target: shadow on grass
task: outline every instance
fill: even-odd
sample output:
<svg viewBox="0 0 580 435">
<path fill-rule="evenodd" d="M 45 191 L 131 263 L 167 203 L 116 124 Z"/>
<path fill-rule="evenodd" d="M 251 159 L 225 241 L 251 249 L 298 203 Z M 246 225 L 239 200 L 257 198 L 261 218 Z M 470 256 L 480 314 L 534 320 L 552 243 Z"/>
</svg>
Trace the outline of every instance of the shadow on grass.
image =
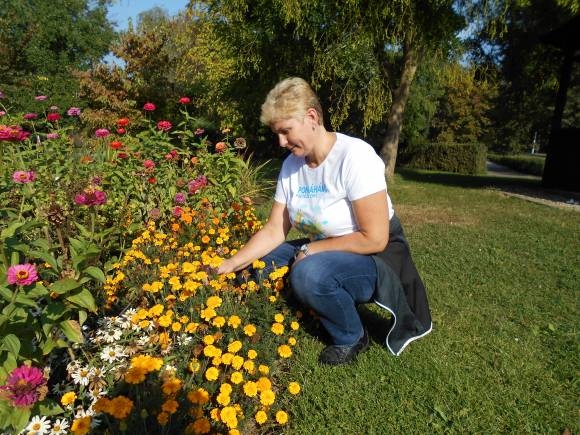
<svg viewBox="0 0 580 435">
<path fill-rule="evenodd" d="M 506 188 L 518 188 L 542 190 L 541 181 L 533 179 L 517 178 L 508 176 L 504 177 L 477 175 L 467 175 L 443 172 L 409 169 L 405 168 L 399 168 L 397 172 L 404 180 L 458 187 L 477 188 L 488 188 L 492 187 L 505 189 Z"/>
</svg>

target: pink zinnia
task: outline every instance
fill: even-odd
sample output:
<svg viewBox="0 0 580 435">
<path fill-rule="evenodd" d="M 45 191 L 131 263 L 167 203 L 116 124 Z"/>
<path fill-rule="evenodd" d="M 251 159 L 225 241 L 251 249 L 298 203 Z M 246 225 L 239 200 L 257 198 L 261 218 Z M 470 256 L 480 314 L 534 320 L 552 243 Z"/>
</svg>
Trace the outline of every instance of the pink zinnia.
<svg viewBox="0 0 580 435">
<path fill-rule="evenodd" d="M 43 95 L 40 95 L 35 97 L 35 100 L 39 101 L 43 101 L 47 99 L 47 96 Z"/>
<path fill-rule="evenodd" d="M 186 197 L 184 193 L 179 192 L 178 194 L 177 192 L 174 198 L 175 203 L 180 204 L 184 204 L 186 200 Z"/>
<path fill-rule="evenodd" d="M 36 119 L 38 115 L 35 113 L 25 113 L 27 114 L 23 115 L 23 118 L 27 120 L 31 120 Z"/>
<path fill-rule="evenodd" d="M 180 103 L 183 104 L 189 104 L 191 101 L 189 97 L 181 97 L 179 100 Z"/>
<path fill-rule="evenodd" d="M 57 139 L 61 136 L 57 133 L 48 133 L 47 135 L 47 139 Z"/>
<path fill-rule="evenodd" d="M 111 132 L 107 129 L 103 128 L 101 129 L 97 129 L 95 132 L 96 137 L 102 138 L 107 137 L 110 133 Z"/>
<path fill-rule="evenodd" d="M 205 175 L 200 175 L 194 180 L 190 181 L 188 185 L 190 194 L 194 194 L 199 190 L 207 185 L 207 179 Z"/>
<path fill-rule="evenodd" d="M 144 160 L 143 164 L 146 169 L 153 169 L 155 167 L 155 163 L 151 160 Z"/>
<path fill-rule="evenodd" d="M 72 107 L 67 110 L 67 115 L 72 116 L 80 116 L 81 112 L 81 109 L 77 107 Z"/>
<path fill-rule="evenodd" d="M 23 286 L 29 285 L 38 280 L 36 268 L 33 264 L 25 263 L 27 264 L 22 264 L 10 266 L 7 273 L 8 279 L 8 284 L 15 284 Z"/>
<path fill-rule="evenodd" d="M 172 126 L 171 122 L 163 120 L 164 121 L 159 121 L 157 124 L 157 128 L 160 130 L 165 131 L 169 131 L 172 127 Z"/>
<path fill-rule="evenodd" d="M 49 113 L 47 116 L 47 121 L 51 122 L 56 121 L 58 121 L 61 117 L 61 115 L 57 113 Z"/>
<path fill-rule="evenodd" d="M 183 211 L 183 209 L 181 207 L 177 206 L 173 209 L 173 216 L 176 217 L 180 217 Z"/>
<path fill-rule="evenodd" d="M 30 136 L 30 133 L 23 131 L 22 127 L 15 125 L 12 126 L 0 125 L 0 141 L 4 140 L 9 141 L 22 141 L 26 139 Z"/>
<path fill-rule="evenodd" d="M 38 401 L 40 394 L 40 388 L 46 385 L 46 380 L 41 370 L 35 367 L 30 367 L 22 365 L 11 372 L 7 380 L 6 385 L 0 387 L 0 389 L 8 392 L 8 396 L 14 406 L 21 407 L 27 407 L 32 405 Z"/>
<path fill-rule="evenodd" d="M 148 102 L 144 104 L 143 109 L 146 111 L 153 111 L 157 108 L 156 107 L 153 103 Z"/>
<path fill-rule="evenodd" d="M 12 176 L 13 181 L 17 183 L 24 184 L 33 182 L 35 180 L 36 176 L 34 171 L 15 171 Z"/>
<path fill-rule="evenodd" d="M 101 191 L 97 189 L 93 189 L 89 188 L 84 190 L 84 192 L 75 196 L 74 200 L 77 205 L 96 206 L 105 204 L 107 198 L 105 192 Z"/>
<path fill-rule="evenodd" d="M 4 111 L 0 111 L 0 116 L 5 116 L 6 114 L 6 112 Z"/>
</svg>

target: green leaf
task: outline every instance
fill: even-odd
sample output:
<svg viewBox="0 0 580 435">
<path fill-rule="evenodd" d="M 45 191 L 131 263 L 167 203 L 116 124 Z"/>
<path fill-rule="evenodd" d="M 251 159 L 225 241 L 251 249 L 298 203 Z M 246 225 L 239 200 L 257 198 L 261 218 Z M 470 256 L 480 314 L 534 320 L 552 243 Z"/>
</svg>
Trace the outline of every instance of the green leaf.
<svg viewBox="0 0 580 435">
<path fill-rule="evenodd" d="M 39 282 L 37 282 L 33 288 L 26 293 L 26 296 L 30 297 L 35 298 L 47 295 L 49 294 L 49 292 L 44 285 Z"/>
<path fill-rule="evenodd" d="M 51 337 L 47 337 L 43 344 L 42 343 L 41 349 L 43 353 L 43 355 L 47 355 L 56 347 L 56 343 L 55 342 Z"/>
<path fill-rule="evenodd" d="M 97 308 L 93 296 L 90 291 L 86 289 L 82 289 L 79 293 L 69 296 L 65 299 L 79 306 L 87 309 L 92 312 L 97 313 Z"/>
<path fill-rule="evenodd" d="M 51 321 L 55 321 L 57 320 L 69 311 L 64 304 L 56 302 L 52 302 L 47 305 L 44 311 L 46 318 Z"/>
<path fill-rule="evenodd" d="M 6 228 L 0 233 L 0 239 L 3 240 L 13 236 L 20 227 L 24 225 L 24 222 L 22 222 L 16 221 L 18 222 L 14 222 Z"/>
<path fill-rule="evenodd" d="M 79 324 L 82 326 L 86 320 L 88 316 L 86 311 L 82 310 L 79 310 Z"/>
<path fill-rule="evenodd" d="M 72 237 L 69 237 L 69 242 L 73 248 L 74 248 L 77 253 L 80 252 L 84 251 L 85 245 L 86 244 Z"/>
<path fill-rule="evenodd" d="M 75 343 L 84 343 L 84 337 L 83 337 L 80 324 L 75 320 L 67 320 L 60 323 L 61 328 L 66 337 L 71 341 Z"/>
<path fill-rule="evenodd" d="M 81 233 L 82 236 L 90 239 L 92 236 L 91 232 L 85 227 L 79 223 L 75 222 L 74 223 L 77 228 L 78 228 Z"/>
<path fill-rule="evenodd" d="M 20 351 L 21 345 L 20 341 L 16 335 L 12 334 L 7 334 L 3 339 L 3 343 L 4 349 L 8 350 L 10 352 L 16 357 L 18 357 Z"/>
<path fill-rule="evenodd" d="M 9 352 L 3 352 L 3 354 L 0 358 L 1 363 L 3 368 L 7 374 L 10 374 L 17 366 L 17 362 L 15 356 Z"/>
<path fill-rule="evenodd" d="M 16 296 L 15 302 L 24 305 L 29 306 L 33 308 L 37 308 L 38 306 L 37 302 L 36 301 L 25 296 L 21 294 L 20 294 Z"/>
<path fill-rule="evenodd" d="M 48 241 L 45 239 L 38 239 L 32 242 L 33 245 L 38 247 L 45 251 L 49 251 L 50 249 Z"/>
<path fill-rule="evenodd" d="M 11 301 L 13 296 L 13 292 L 10 289 L 6 288 L 8 287 L 0 286 L 0 296 L 4 298 L 5 300 L 10 302 Z"/>
<path fill-rule="evenodd" d="M 55 292 L 59 294 L 64 294 L 69 292 L 83 285 L 83 283 L 77 280 L 70 278 L 64 278 L 55 282 L 50 286 L 50 290 Z"/>
<path fill-rule="evenodd" d="M 15 429 L 15 433 L 18 433 L 24 429 L 28 423 L 30 418 L 31 412 L 30 408 L 14 408 L 13 412 L 11 413 L 11 417 L 10 422 L 11 420 L 12 425 Z"/>
<path fill-rule="evenodd" d="M 29 252 L 30 256 L 44 260 L 47 263 L 55 270 L 58 270 L 58 264 L 56 260 L 50 253 L 41 251 L 33 250 Z"/>
<path fill-rule="evenodd" d="M 64 409 L 55 402 L 53 401 L 54 402 L 46 403 L 42 403 L 38 404 L 37 409 L 38 407 L 38 414 L 42 415 L 51 416 L 60 414 L 64 412 Z"/>
<path fill-rule="evenodd" d="M 99 268 L 95 266 L 91 266 L 86 268 L 86 269 L 82 272 L 87 274 L 96 279 L 102 283 L 105 283 L 106 279 L 104 272 Z"/>
</svg>

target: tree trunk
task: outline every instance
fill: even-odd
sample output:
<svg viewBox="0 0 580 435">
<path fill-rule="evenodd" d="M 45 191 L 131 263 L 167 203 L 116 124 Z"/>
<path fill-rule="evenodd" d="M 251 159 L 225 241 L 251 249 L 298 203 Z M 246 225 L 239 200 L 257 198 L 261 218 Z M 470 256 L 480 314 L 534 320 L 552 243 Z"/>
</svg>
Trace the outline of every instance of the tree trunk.
<svg viewBox="0 0 580 435">
<path fill-rule="evenodd" d="M 392 105 L 388 115 L 387 124 L 387 130 L 380 153 L 386 167 L 385 170 L 386 175 L 389 179 L 393 177 L 397 155 L 399 139 L 402 128 L 404 111 L 409 95 L 411 85 L 417 69 L 419 55 L 416 47 L 414 47 L 412 42 L 406 41 L 403 48 L 404 54 L 404 60 L 399 87 L 393 91 Z"/>
</svg>

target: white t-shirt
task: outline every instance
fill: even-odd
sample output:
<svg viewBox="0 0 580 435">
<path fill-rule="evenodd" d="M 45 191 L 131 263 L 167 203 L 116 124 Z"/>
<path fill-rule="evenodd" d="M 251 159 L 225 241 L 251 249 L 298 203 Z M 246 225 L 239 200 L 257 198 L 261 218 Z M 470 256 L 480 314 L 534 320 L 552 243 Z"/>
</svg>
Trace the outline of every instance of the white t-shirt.
<svg viewBox="0 0 580 435">
<path fill-rule="evenodd" d="M 349 234 L 358 230 L 351 202 L 387 188 L 384 171 L 384 163 L 371 146 L 362 140 L 336 132 L 337 140 L 324 160 L 317 168 L 311 168 L 307 165 L 304 157 L 298 157 L 291 154 L 284 161 L 278 179 L 274 200 L 287 206 L 292 225 L 312 240 Z M 389 209 L 389 219 L 393 217 L 394 212 L 389 195 L 385 194 Z"/>
</svg>

